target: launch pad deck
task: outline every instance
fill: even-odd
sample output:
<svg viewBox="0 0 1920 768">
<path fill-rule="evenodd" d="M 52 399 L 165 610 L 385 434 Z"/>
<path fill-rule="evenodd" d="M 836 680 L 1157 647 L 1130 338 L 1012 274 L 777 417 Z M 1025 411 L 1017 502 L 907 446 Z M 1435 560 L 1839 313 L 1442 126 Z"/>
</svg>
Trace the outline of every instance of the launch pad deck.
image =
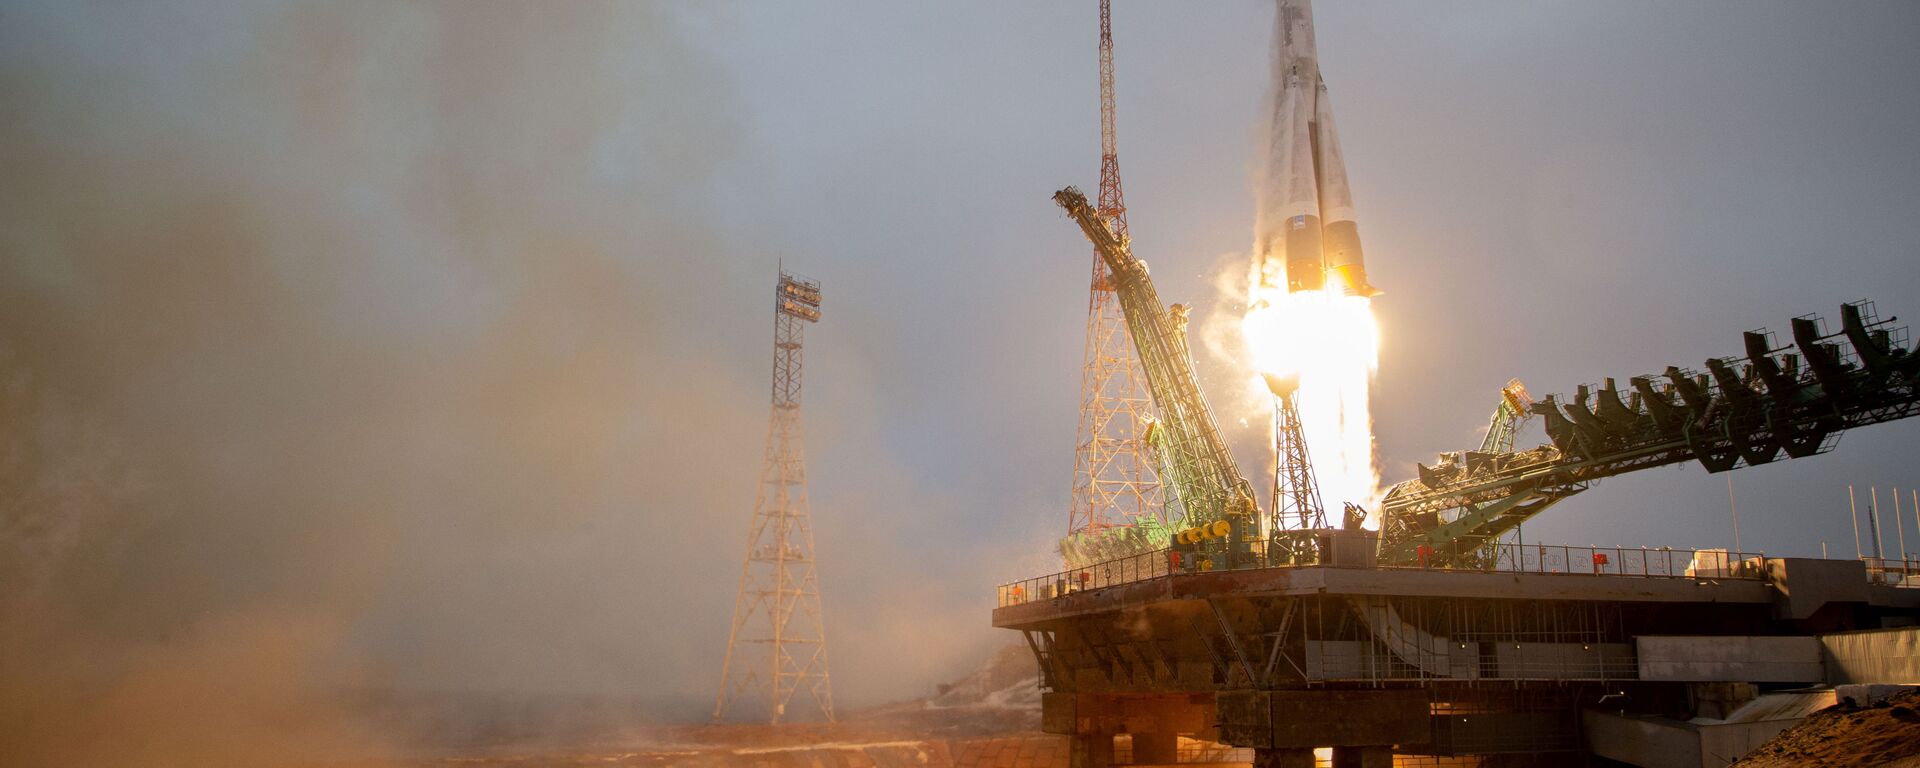
<svg viewBox="0 0 1920 768">
<path fill-rule="evenodd" d="M 1129 734 L 1136 753 L 1152 754 L 1181 735 L 1256 749 L 1256 763 L 1292 765 L 1318 747 L 1341 747 L 1341 764 L 1374 765 L 1385 754 L 1542 756 L 1587 748 L 1581 714 L 1603 704 L 1621 714 L 1680 716 L 1736 706 L 1767 690 L 1849 682 L 1849 660 L 1827 639 L 1845 632 L 1914 626 L 1920 619 L 1920 583 L 1908 564 L 1751 556 L 1670 572 L 1620 574 L 1618 557 L 1592 558 L 1594 573 L 1314 566 L 1171 573 L 1095 587 L 1072 571 L 1054 577 L 1050 598 L 1003 586 L 994 625 L 1023 632 L 1042 669 L 1045 729 L 1074 736 L 1079 766 L 1109 762 L 1112 735 Z"/>
</svg>

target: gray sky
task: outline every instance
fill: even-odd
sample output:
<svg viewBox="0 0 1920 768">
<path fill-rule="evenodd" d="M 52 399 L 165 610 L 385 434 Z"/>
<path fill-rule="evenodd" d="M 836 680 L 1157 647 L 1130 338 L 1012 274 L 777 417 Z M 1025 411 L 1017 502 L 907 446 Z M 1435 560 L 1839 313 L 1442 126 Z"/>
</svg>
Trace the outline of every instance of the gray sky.
<svg viewBox="0 0 1920 768">
<path fill-rule="evenodd" d="M 7 508 L 12 605 L 54 630 L 8 642 L 108 648 L 66 666 L 113 681 L 172 658 L 219 658 L 280 626 L 324 626 L 324 643 L 293 648 L 302 684 L 641 694 L 665 717 L 697 717 L 711 704 L 764 434 L 771 284 L 778 261 L 824 282 L 825 320 L 809 332 L 805 421 L 835 687 L 848 706 L 917 694 L 1017 637 L 988 627 L 993 583 L 1042 572 L 1067 513 L 1090 252 L 1047 196 L 1066 183 L 1092 187 L 1098 172 L 1095 3 L 1088 3 L 606 5 L 182 3 L 132 8 L 10 1 L 0 11 L 0 370 L 10 456 L 0 477 L 23 502 Z M 1872 297 L 1888 315 L 1920 312 L 1919 6 L 1908 3 L 1328 2 L 1315 8 L 1319 46 L 1346 150 L 1383 333 L 1375 428 L 1387 482 L 1439 451 L 1476 444 L 1500 384 L 1519 375 L 1538 395 L 1741 352 L 1739 332 Z M 1202 323 L 1236 310 L 1214 282 L 1244 270 L 1272 13 L 1268 2 L 1148 4 L 1116 2 L 1120 153 L 1137 253 L 1151 262 L 1163 298 L 1195 303 Z M 1920 427 L 1903 423 L 1846 435 L 1836 454 L 1735 473 L 1745 547 L 1780 554 L 1847 553 L 1846 484 L 1910 487 Z M 1606 481 L 1526 527 L 1529 540 L 1584 544 L 1728 546 L 1725 481 L 1690 466 Z M 1217 401 L 1237 385 L 1230 361 L 1199 361 Z M 1245 466 L 1262 464 L 1258 430 L 1235 429 Z"/>
</svg>

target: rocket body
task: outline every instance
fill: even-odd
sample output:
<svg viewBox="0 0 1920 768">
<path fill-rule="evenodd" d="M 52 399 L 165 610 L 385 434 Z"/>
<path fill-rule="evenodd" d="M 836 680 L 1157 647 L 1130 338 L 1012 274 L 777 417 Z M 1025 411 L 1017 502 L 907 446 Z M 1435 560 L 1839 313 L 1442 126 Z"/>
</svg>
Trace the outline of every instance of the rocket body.
<svg viewBox="0 0 1920 768">
<path fill-rule="evenodd" d="M 1371 296 L 1379 292 L 1367 282 L 1350 189 L 1325 84 L 1320 76 L 1313 34 L 1310 0 L 1278 0 L 1272 69 L 1276 88 L 1266 166 L 1261 183 L 1256 249 L 1262 258 L 1262 279 L 1287 286 L 1289 292 L 1322 290 L 1331 284 L 1350 295 Z"/>
</svg>

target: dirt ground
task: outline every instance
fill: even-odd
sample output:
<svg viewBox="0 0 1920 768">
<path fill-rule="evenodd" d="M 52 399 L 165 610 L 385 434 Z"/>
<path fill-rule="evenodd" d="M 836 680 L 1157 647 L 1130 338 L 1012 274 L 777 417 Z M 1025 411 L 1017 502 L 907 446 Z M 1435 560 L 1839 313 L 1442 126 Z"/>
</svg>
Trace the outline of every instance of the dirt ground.
<svg viewBox="0 0 1920 768">
<path fill-rule="evenodd" d="M 1736 768 L 1781 768 L 1805 766 L 1878 766 L 1890 768 L 1920 768 L 1920 690 L 1895 696 L 1876 706 L 1857 708 L 1843 703 L 1814 714 L 1735 764 Z"/>
<path fill-rule="evenodd" d="M 1008 646 L 971 674 L 939 688 L 926 698 L 843 712 L 838 723 L 732 724 L 709 726 L 649 726 L 570 741 L 555 738 L 503 739 L 485 747 L 404 763 L 405 768 L 534 768 L 538 766 L 624 766 L 646 768 L 1066 768 L 1066 738 L 1039 733 L 1040 707 L 1037 671 L 1026 646 Z"/>
<path fill-rule="evenodd" d="M 409 764 L 408 768 L 582 768 L 589 766 L 613 768 L 1067 768 L 1066 737 L 1032 733 L 956 739 L 878 738 L 837 730 L 819 731 L 760 727 L 761 732 L 701 733 L 701 740 L 617 750 L 582 752 L 537 752 L 439 759 Z"/>
</svg>

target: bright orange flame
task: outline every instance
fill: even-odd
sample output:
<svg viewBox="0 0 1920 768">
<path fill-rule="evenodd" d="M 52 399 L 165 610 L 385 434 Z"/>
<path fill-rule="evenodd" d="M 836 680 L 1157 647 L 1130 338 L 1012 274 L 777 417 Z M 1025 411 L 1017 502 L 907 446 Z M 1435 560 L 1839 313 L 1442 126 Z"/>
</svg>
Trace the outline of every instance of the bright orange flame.
<svg viewBox="0 0 1920 768">
<path fill-rule="evenodd" d="M 1278 284 L 1262 275 L 1256 266 L 1246 313 L 1240 325 L 1249 363 L 1256 371 L 1251 384 L 1261 392 L 1268 391 L 1261 374 L 1299 375 L 1298 405 L 1303 433 L 1330 523 L 1337 524 L 1343 503 L 1352 501 L 1376 513 L 1381 494 L 1375 457 L 1369 399 L 1372 378 L 1378 366 L 1379 332 L 1368 297 L 1346 295 L 1335 279 L 1325 290 L 1288 293 L 1282 277 Z"/>
</svg>

